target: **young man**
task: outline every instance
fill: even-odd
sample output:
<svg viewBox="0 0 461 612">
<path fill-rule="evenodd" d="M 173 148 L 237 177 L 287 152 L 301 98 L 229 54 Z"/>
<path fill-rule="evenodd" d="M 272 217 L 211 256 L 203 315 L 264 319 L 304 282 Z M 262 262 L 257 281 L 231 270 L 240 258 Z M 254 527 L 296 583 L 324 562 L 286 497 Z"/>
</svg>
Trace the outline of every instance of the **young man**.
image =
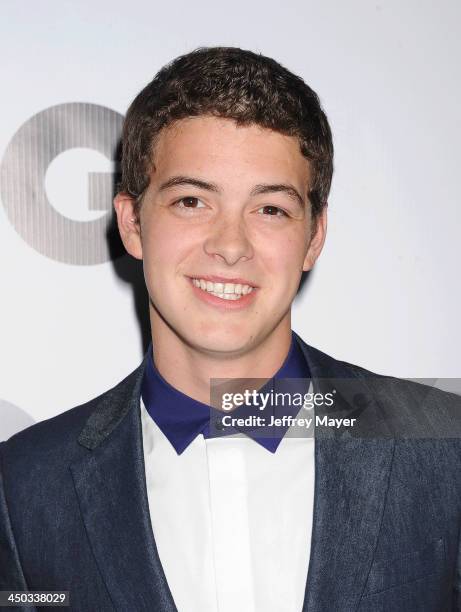
<svg viewBox="0 0 461 612">
<path fill-rule="evenodd" d="M 316 95 L 304 82 L 271 59 L 232 47 L 197 50 L 168 64 L 137 97 L 128 111 L 123 134 L 123 179 L 115 204 L 120 233 L 128 253 L 144 261 L 153 342 L 142 365 L 119 385 L 95 400 L 18 434 L 1 446 L 3 482 L 0 504 L 0 588 L 6 590 L 67 590 L 73 610 L 234 611 L 436 611 L 457 609 L 460 584 L 458 549 L 461 512 L 460 443 L 451 435 L 459 405 L 456 397 L 402 381 L 380 377 L 316 351 L 291 331 L 290 309 L 303 272 L 312 269 L 325 241 L 333 149 L 329 126 Z M 299 406 L 268 436 L 263 425 L 246 428 L 244 436 L 226 435 L 226 424 L 210 406 L 210 379 L 249 379 L 271 380 L 272 389 L 287 379 L 296 379 L 323 397 L 336 386 L 341 400 L 324 414 L 342 430 L 314 438 L 292 435 L 291 418 L 304 414 Z M 360 436 L 346 430 L 354 419 L 334 419 L 342 413 L 360 419 Z"/>
</svg>

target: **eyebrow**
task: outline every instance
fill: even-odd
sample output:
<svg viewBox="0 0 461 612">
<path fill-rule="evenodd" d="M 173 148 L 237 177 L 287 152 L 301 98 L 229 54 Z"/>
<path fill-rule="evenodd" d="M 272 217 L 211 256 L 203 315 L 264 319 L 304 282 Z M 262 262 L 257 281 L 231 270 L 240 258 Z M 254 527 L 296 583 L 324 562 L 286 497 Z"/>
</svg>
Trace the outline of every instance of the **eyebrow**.
<svg viewBox="0 0 461 612">
<path fill-rule="evenodd" d="M 174 176 L 169 179 L 160 185 L 159 191 L 164 191 L 172 187 L 176 186 L 180 186 L 189 185 L 209 191 L 219 193 L 220 189 L 215 184 L 191 177 L 185 176 Z"/>
<path fill-rule="evenodd" d="M 275 184 L 259 184 L 254 186 L 250 194 L 252 196 L 273 193 L 285 193 L 303 209 L 305 208 L 305 203 L 302 197 L 295 187 L 289 184 L 281 183 Z M 188 185 L 216 193 L 222 192 L 216 184 L 207 182 L 197 178 L 179 175 L 169 178 L 168 180 L 161 184 L 159 190 L 164 191 L 172 187 L 179 186 L 184 186 Z"/>
<path fill-rule="evenodd" d="M 298 191 L 292 185 L 288 184 L 280 183 L 282 184 L 262 184 L 256 185 L 253 189 L 251 193 L 252 196 L 257 195 L 271 193 L 276 193 L 281 192 L 286 194 L 292 199 L 299 204 L 302 209 L 304 209 L 305 203 L 302 197 Z"/>
</svg>

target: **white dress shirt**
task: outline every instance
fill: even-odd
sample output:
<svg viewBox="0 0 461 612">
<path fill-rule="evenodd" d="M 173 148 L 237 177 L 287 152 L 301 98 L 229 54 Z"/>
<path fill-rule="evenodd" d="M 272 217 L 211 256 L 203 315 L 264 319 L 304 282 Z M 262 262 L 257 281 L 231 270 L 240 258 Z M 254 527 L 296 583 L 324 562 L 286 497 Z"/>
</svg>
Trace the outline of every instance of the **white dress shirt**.
<svg viewBox="0 0 461 612">
<path fill-rule="evenodd" d="M 174 600 L 179 612 L 301 612 L 304 600 L 310 553 L 314 492 L 314 439 L 307 437 L 290 437 L 288 431 L 274 454 L 247 436 L 233 436 L 206 438 L 200 433 L 180 456 L 148 413 L 141 398 L 141 415 L 147 490 L 152 527 L 161 563 Z"/>
</svg>

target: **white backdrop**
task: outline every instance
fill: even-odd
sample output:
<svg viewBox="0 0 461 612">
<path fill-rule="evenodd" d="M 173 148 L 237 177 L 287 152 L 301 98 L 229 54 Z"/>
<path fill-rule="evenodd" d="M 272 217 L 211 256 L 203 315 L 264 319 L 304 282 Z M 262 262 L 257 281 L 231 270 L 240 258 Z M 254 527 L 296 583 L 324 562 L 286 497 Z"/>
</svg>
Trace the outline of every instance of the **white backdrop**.
<svg viewBox="0 0 461 612">
<path fill-rule="evenodd" d="M 324 253 L 294 307 L 293 326 L 309 343 L 334 356 L 380 372 L 402 377 L 459 377 L 460 247 L 459 167 L 460 163 L 459 75 L 461 6 L 458 1 L 384 0 L 253 2 L 177 2 L 59 0 L 31 3 L 2 0 L 0 11 L 0 49 L 2 61 L 2 110 L 0 117 L 1 196 L 0 213 L 1 308 L 0 327 L 0 440 L 30 423 L 51 417 L 108 389 L 138 365 L 143 353 L 131 286 L 117 273 L 109 258 L 105 237 L 110 195 L 111 162 L 104 154 L 131 99 L 167 61 L 200 45 L 234 45 L 270 55 L 304 78 L 319 94 L 332 126 L 336 148 L 335 173 L 329 208 L 329 233 Z M 43 142 L 50 151 L 64 151 L 50 162 L 42 152 Z"/>
</svg>

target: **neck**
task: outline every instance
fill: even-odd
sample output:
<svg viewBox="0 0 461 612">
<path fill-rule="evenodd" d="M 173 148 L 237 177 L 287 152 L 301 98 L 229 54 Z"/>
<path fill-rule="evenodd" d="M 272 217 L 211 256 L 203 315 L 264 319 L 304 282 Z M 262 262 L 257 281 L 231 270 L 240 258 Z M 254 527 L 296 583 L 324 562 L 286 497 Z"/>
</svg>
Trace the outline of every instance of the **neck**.
<svg viewBox="0 0 461 612">
<path fill-rule="evenodd" d="M 289 313 L 269 335 L 246 350 L 231 354 L 220 353 L 204 350 L 188 342 L 171 329 L 151 306 L 150 312 L 154 362 L 160 374 L 172 386 L 195 400 L 208 404 L 210 400 L 210 378 L 270 378 L 279 370 L 288 354 L 291 342 L 291 318 Z"/>
</svg>

